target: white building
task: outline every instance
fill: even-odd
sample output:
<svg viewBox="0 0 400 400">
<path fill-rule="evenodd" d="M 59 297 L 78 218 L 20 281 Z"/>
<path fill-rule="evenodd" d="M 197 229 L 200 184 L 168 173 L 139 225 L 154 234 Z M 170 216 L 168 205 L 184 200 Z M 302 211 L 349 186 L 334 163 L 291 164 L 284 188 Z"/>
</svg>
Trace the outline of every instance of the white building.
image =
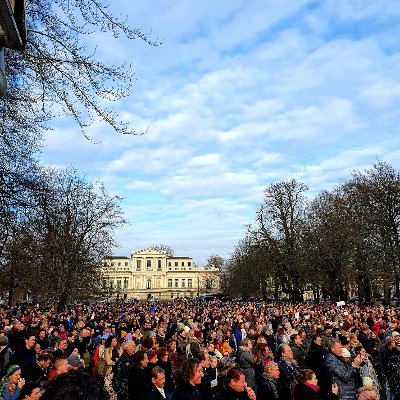
<svg viewBox="0 0 400 400">
<path fill-rule="evenodd" d="M 143 300 L 151 298 L 166 300 L 209 294 L 215 294 L 220 291 L 221 273 L 220 268 L 197 267 L 193 266 L 193 259 L 189 257 L 168 257 L 165 252 L 149 248 L 143 250 L 133 251 L 130 258 L 126 257 L 109 257 L 104 260 L 103 273 L 106 287 L 109 295 L 127 299 L 132 298 Z"/>
</svg>

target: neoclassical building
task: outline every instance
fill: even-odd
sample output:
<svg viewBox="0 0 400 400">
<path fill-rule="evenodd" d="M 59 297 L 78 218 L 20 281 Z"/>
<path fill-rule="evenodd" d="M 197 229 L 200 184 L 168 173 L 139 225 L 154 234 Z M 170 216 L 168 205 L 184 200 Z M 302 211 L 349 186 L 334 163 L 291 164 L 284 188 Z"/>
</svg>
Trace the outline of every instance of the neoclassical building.
<svg viewBox="0 0 400 400">
<path fill-rule="evenodd" d="M 117 296 L 121 298 L 145 300 L 151 298 L 163 300 L 168 300 L 176 298 L 188 298 L 200 295 L 215 294 L 220 291 L 221 273 L 220 268 L 208 267 L 194 267 L 192 257 L 168 257 L 165 252 L 156 250 L 152 248 L 142 250 L 133 251 L 130 258 L 126 257 L 110 257 L 105 259 L 103 265 L 103 275 L 106 289 L 110 297 Z"/>
</svg>

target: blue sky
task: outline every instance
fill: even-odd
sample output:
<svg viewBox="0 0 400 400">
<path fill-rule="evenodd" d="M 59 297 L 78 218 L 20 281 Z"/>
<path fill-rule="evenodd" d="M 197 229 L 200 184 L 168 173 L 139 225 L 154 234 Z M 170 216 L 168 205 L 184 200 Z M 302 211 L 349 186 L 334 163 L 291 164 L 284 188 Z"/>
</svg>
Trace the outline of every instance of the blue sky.
<svg viewBox="0 0 400 400">
<path fill-rule="evenodd" d="M 171 245 L 177 255 L 192 256 L 197 264 L 203 264 L 211 253 L 228 257 L 238 240 L 245 235 L 245 226 L 254 220 L 254 211 L 262 200 L 264 188 L 271 182 L 294 178 L 308 184 L 310 197 L 348 178 L 352 170 L 368 168 L 378 157 L 400 169 L 400 73 L 400 2 L 356 0 L 309 1 L 305 0 L 215 1 L 118 0 L 111 3 L 117 13 L 127 14 L 131 24 L 151 33 L 151 38 L 163 40 L 160 47 L 152 47 L 141 41 L 113 40 L 105 34 L 91 35 L 87 46 L 98 46 L 98 55 L 105 60 L 131 62 L 135 70 L 134 94 L 113 106 L 122 119 L 146 134 L 141 136 L 120 136 L 99 120 L 88 131 L 94 142 L 87 141 L 71 121 L 59 120 L 53 132 L 45 133 L 42 163 L 60 166 L 73 165 L 92 179 L 103 179 L 111 192 L 121 195 L 128 224 L 115 235 L 121 245 L 114 253 L 128 256 L 132 251 L 160 243 Z"/>
</svg>

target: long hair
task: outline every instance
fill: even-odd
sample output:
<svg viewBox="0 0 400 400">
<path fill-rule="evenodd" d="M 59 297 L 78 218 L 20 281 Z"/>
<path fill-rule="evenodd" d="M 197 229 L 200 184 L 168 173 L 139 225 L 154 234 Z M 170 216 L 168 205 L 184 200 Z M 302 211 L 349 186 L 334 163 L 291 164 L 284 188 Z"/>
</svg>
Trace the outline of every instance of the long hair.
<svg viewBox="0 0 400 400">
<path fill-rule="evenodd" d="M 174 377 L 177 384 L 183 384 L 189 381 L 194 375 L 196 370 L 201 363 L 200 359 L 194 358 L 189 358 L 182 363 L 180 367 L 176 372 Z"/>
</svg>

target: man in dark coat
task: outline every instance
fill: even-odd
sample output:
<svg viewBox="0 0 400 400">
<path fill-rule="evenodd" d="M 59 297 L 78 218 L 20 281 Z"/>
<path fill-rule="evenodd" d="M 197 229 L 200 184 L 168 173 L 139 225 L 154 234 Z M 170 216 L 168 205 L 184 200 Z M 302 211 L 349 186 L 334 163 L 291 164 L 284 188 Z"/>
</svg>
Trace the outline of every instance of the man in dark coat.
<svg viewBox="0 0 400 400">
<path fill-rule="evenodd" d="M 282 344 L 278 347 L 281 354 L 281 359 L 278 363 L 280 373 L 279 380 L 279 400 L 292 400 L 292 391 L 294 387 L 296 381 L 296 377 L 298 370 L 293 357 L 293 352 L 290 346 L 286 344 Z"/>
<path fill-rule="evenodd" d="M 144 400 L 167 400 L 167 394 L 164 389 L 165 383 L 165 375 L 164 371 L 161 367 L 157 366 L 151 369 L 151 384 L 147 388 L 144 396 Z"/>
<path fill-rule="evenodd" d="M 244 373 L 238 368 L 231 368 L 228 372 L 225 380 L 220 391 L 214 396 L 214 400 L 256 400 L 256 395 L 254 391 L 247 385 Z"/>
<path fill-rule="evenodd" d="M 113 388 L 117 395 L 118 400 L 128 400 L 129 392 L 128 393 L 129 388 L 128 383 L 130 371 L 133 367 L 133 362 L 132 355 L 134 354 L 136 347 L 133 341 L 129 340 L 123 343 L 121 347 L 122 347 L 123 353 L 118 359 L 114 367 L 114 372 L 112 384 Z"/>
</svg>

